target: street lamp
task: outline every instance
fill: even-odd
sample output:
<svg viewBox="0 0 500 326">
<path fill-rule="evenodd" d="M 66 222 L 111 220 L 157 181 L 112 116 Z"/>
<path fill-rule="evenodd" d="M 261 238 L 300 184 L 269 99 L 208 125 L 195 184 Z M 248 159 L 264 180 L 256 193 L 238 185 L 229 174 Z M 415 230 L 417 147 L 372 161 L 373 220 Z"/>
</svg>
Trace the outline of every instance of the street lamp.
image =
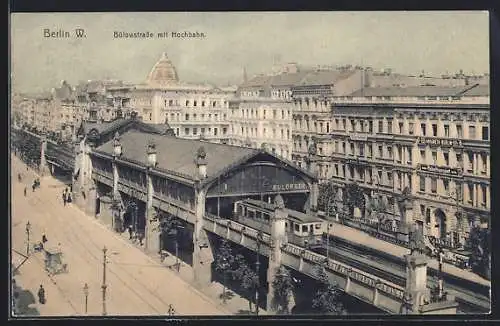
<svg viewBox="0 0 500 326">
<path fill-rule="evenodd" d="M 89 289 L 88 285 L 86 282 L 83 288 L 83 290 L 85 298 L 85 314 L 87 314 L 88 301 Z"/>
<path fill-rule="evenodd" d="M 257 280 L 255 292 L 255 298 L 256 308 L 255 312 L 257 316 L 259 313 L 259 297 L 260 277 L 260 250 L 261 242 L 263 238 L 263 234 L 261 230 L 259 230 L 257 236 L 257 243 L 256 264 L 256 268 Z"/>
<path fill-rule="evenodd" d="M 107 248 L 105 247 L 102 249 L 103 253 L 103 282 L 101 287 L 102 289 L 102 310 L 103 308 L 102 314 L 103 316 L 107 315 L 106 306 L 106 287 L 107 289 L 106 280 L 106 266 L 107 260 L 106 256 Z"/>
<path fill-rule="evenodd" d="M 180 229 L 184 229 L 185 227 L 177 223 L 176 223 L 173 228 L 170 234 L 174 236 L 175 238 L 175 248 L 176 264 L 175 264 L 177 272 L 181 271 L 180 270 L 179 254 L 178 247 L 178 234 Z"/>
<path fill-rule="evenodd" d="M 221 266 L 223 270 L 223 294 L 222 296 L 223 300 L 223 304 L 226 304 L 226 287 L 227 269 L 229 266 L 229 265 L 226 258 L 224 256 L 222 259 L 223 264 Z"/>
<path fill-rule="evenodd" d="M 29 249 L 30 239 L 30 235 L 31 225 L 29 221 L 28 221 L 26 225 L 27 242 L 26 253 L 26 255 L 29 255 Z"/>
</svg>

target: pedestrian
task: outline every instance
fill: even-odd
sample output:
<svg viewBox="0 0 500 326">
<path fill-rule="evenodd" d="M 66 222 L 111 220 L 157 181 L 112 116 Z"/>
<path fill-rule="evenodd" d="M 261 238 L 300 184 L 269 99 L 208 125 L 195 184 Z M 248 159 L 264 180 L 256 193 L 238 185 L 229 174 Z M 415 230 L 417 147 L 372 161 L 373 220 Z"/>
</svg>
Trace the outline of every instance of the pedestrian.
<svg viewBox="0 0 500 326">
<path fill-rule="evenodd" d="M 132 236 L 133 232 L 132 227 L 130 224 L 128 227 L 129 236 L 129 240 L 132 240 Z"/>
<path fill-rule="evenodd" d="M 45 291 L 42 284 L 41 286 L 40 284 L 40 287 L 38 293 L 39 303 L 41 304 L 45 304 L 46 300 L 45 295 Z"/>
<path fill-rule="evenodd" d="M 27 188 L 25 185 L 24 190 L 24 195 L 26 198 L 27 194 Z"/>
<path fill-rule="evenodd" d="M 71 195 L 68 191 L 67 198 L 67 203 L 71 203 L 72 201 Z"/>
<path fill-rule="evenodd" d="M 173 316 L 175 313 L 175 311 L 172 305 L 173 304 L 169 304 L 168 314 L 169 316 Z"/>
<path fill-rule="evenodd" d="M 45 234 L 45 232 L 42 236 L 42 243 L 46 243 L 48 240 Z"/>
<path fill-rule="evenodd" d="M 62 195 L 64 206 L 66 206 L 67 200 L 66 194 L 64 191 Z"/>
<path fill-rule="evenodd" d="M 32 186 L 32 190 L 34 193 L 36 186 L 36 185 L 34 182 Z"/>
</svg>

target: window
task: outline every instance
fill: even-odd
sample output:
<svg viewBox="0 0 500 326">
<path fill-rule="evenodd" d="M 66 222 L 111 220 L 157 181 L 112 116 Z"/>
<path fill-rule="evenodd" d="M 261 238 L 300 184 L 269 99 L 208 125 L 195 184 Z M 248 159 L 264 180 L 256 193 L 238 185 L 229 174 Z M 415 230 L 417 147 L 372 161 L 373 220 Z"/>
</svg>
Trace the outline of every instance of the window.
<svg viewBox="0 0 500 326">
<path fill-rule="evenodd" d="M 346 119 L 342 119 L 342 130 L 346 130 Z"/>
<path fill-rule="evenodd" d="M 489 135 L 488 128 L 487 126 L 483 126 L 482 129 L 482 140 L 489 140 Z"/>
<path fill-rule="evenodd" d="M 403 122 L 399 122 L 398 124 L 399 128 L 399 134 L 403 134 Z"/>
<path fill-rule="evenodd" d="M 215 107 L 216 105 L 216 101 L 213 101 L 212 103 L 212 107 Z"/>
<path fill-rule="evenodd" d="M 468 171 L 472 171 L 473 169 L 474 156 L 472 152 L 468 152 L 468 164 L 469 162 L 468 167 Z"/>
<path fill-rule="evenodd" d="M 342 142 L 342 153 L 345 154 L 346 154 L 346 143 L 344 142 Z"/>
<path fill-rule="evenodd" d="M 390 120 L 386 123 L 388 124 L 387 128 L 387 132 L 390 133 L 394 132 L 391 130 L 393 129 L 392 126 L 392 121 Z"/>
<path fill-rule="evenodd" d="M 389 159 L 392 159 L 393 158 L 392 147 L 393 146 L 388 146 L 387 149 Z"/>
<path fill-rule="evenodd" d="M 487 187 L 485 185 L 481 185 L 481 192 L 482 194 L 481 199 L 481 203 L 484 207 L 485 206 L 487 201 L 486 197 L 486 193 Z"/>
<path fill-rule="evenodd" d="M 472 202 L 473 200 L 473 184 L 469 183 L 468 184 L 468 202 Z"/>
<path fill-rule="evenodd" d="M 186 107 L 189 106 L 189 101 L 187 100 L 186 99 L 185 104 Z"/>
<path fill-rule="evenodd" d="M 456 156 L 457 165 L 460 167 L 462 166 L 462 155 L 461 153 L 457 153 Z"/>
<path fill-rule="evenodd" d="M 432 154 L 433 165 L 437 165 L 437 152 L 435 151 L 433 151 Z"/>
<path fill-rule="evenodd" d="M 443 182 L 443 187 L 445 192 L 448 192 L 449 186 L 449 181 L 444 179 Z"/>
<path fill-rule="evenodd" d="M 193 135 L 197 135 L 197 128 L 193 128 Z"/>
<path fill-rule="evenodd" d="M 383 121 L 379 121 L 378 124 L 378 131 L 379 133 L 383 133 Z"/>
<path fill-rule="evenodd" d="M 368 123 L 369 129 L 369 133 L 373 133 L 373 121 L 370 120 Z"/>
<path fill-rule="evenodd" d="M 423 123 L 421 125 L 421 134 L 422 136 L 426 136 L 426 125 L 427 124 Z"/>
<path fill-rule="evenodd" d="M 457 138 L 463 138 L 463 136 L 462 125 L 458 124 L 456 126 L 457 134 Z"/>
<path fill-rule="evenodd" d="M 469 126 L 469 139 L 476 139 L 476 130 L 475 126 Z"/>
<path fill-rule="evenodd" d="M 364 143 L 360 143 L 359 146 L 359 154 L 360 156 L 364 156 L 364 147 L 365 147 Z"/>
<path fill-rule="evenodd" d="M 444 125 L 444 136 L 446 137 L 450 137 L 449 130 L 449 125 Z"/>
<path fill-rule="evenodd" d="M 200 132 L 201 132 L 202 135 L 205 134 L 205 128 L 201 128 Z"/>
<path fill-rule="evenodd" d="M 185 120 L 188 121 L 189 119 L 189 114 L 185 114 Z"/>
<path fill-rule="evenodd" d="M 295 231 L 300 232 L 300 225 L 298 224 L 294 224 L 294 227 Z"/>
<path fill-rule="evenodd" d="M 443 152 L 443 155 L 446 167 L 447 166 L 449 166 L 449 153 L 447 152 Z"/>
<path fill-rule="evenodd" d="M 414 124 L 415 123 L 411 122 L 409 124 L 409 134 L 412 135 L 414 134 Z"/>
<path fill-rule="evenodd" d="M 185 128 L 185 135 L 189 135 L 189 128 Z"/>
<path fill-rule="evenodd" d="M 430 208 L 427 208 L 426 213 L 426 223 L 429 224 L 430 224 L 431 216 L 431 212 Z"/>
<path fill-rule="evenodd" d="M 339 174 L 338 164 L 334 164 L 335 174 L 336 175 L 338 176 Z"/>
<path fill-rule="evenodd" d="M 179 130 L 180 132 L 179 128 L 176 128 L 176 134 L 178 137 L 179 134 Z"/>
<path fill-rule="evenodd" d="M 197 119 L 197 115 L 195 114 L 193 114 L 193 120 L 196 120 Z"/>
<path fill-rule="evenodd" d="M 266 119 L 266 110 L 263 110 L 263 118 Z"/>
<path fill-rule="evenodd" d="M 169 100 L 169 106 L 173 106 L 173 100 Z"/>
<path fill-rule="evenodd" d="M 205 107 L 205 101 L 202 101 L 201 104 L 202 107 Z"/>
<path fill-rule="evenodd" d="M 437 137 L 437 124 L 432 124 L 432 136 Z"/>
<path fill-rule="evenodd" d="M 425 162 L 426 158 L 426 155 L 425 150 L 420 150 L 421 160 L 423 162 Z"/>
<path fill-rule="evenodd" d="M 285 115 L 284 110 L 281 110 L 281 118 L 284 119 L 285 119 Z"/>
<path fill-rule="evenodd" d="M 217 128 L 214 128 L 214 136 L 217 136 L 218 132 Z"/>
<path fill-rule="evenodd" d="M 350 143 L 350 154 L 353 154 L 354 156 L 355 151 L 354 147 L 354 143 Z"/>
<path fill-rule="evenodd" d="M 378 147 L 378 157 L 383 158 L 383 147 L 384 146 L 380 145 Z"/>
<path fill-rule="evenodd" d="M 437 179 L 433 178 L 431 178 L 431 191 L 434 195 L 437 191 Z"/>
<path fill-rule="evenodd" d="M 351 119 L 350 122 L 351 126 L 350 124 L 350 129 L 353 131 L 355 131 L 355 120 Z"/>
<path fill-rule="evenodd" d="M 425 192 L 425 177 L 421 176 L 420 179 L 420 190 L 421 192 Z"/>
<path fill-rule="evenodd" d="M 392 172 L 387 172 L 387 179 L 390 185 L 391 182 L 392 184 Z"/>
<path fill-rule="evenodd" d="M 227 133 L 227 127 L 224 127 L 223 130 L 223 135 L 226 135 Z"/>
<path fill-rule="evenodd" d="M 193 107 L 194 105 L 196 108 L 197 104 L 197 102 L 196 99 L 193 103 Z"/>
<path fill-rule="evenodd" d="M 152 113 L 149 113 L 149 119 L 151 122 L 152 118 Z"/>
<path fill-rule="evenodd" d="M 481 162 L 481 172 L 482 174 L 486 174 L 487 161 L 487 157 L 486 154 L 482 153 L 480 154 Z"/>
<path fill-rule="evenodd" d="M 409 146 L 407 149 L 408 158 L 408 162 L 406 163 L 411 163 L 412 161 L 412 150 Z"/>
<path fill-rule="evenodd" d="M 276 110 L 273 110 L 273 119 L 276 119 Z"/>
<path fill-rule="evenodd" d="M 369 144 L 367 146 L 367 155 L 368 157 L 372 157 L 372 146 L 373 145 Z"/>
</svg>

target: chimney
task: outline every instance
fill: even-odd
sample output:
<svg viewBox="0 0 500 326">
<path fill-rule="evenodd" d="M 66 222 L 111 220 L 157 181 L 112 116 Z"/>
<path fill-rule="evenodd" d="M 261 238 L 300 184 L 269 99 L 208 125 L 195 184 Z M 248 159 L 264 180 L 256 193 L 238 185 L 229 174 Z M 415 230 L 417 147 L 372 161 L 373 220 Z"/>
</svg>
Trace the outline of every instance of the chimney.
<svg viewBox="0 0 500 326">
<path fill-rule="evenodd" d="M 120 142 L 119 132 L 116 132 L 113 141 L 113 155 L 114 157 L 118 157 L 122 155 L 122 146 Z"/>
<path fill-rule="evenodd" d="M 157 155 L 156 146 L 153 141 L 149 141 L 148 145 L 147 146 L 147 152 L 148 166 L 151 167 L 156 167 L 157 163 Z"/>
<path fill-rule="evenodd" d="M 198 150 L 196 156 L 196 163 L 198 170 L 198 172 L 200 179 L 205 179 L 207 176 L 207 167 L 206 152 L 203 146 L 201 146 Z"/>
</svg>

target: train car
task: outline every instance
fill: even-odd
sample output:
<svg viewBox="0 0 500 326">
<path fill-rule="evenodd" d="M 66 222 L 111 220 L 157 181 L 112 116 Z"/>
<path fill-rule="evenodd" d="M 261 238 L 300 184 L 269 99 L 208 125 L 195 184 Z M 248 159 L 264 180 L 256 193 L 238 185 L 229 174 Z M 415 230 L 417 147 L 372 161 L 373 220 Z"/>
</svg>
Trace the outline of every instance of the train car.
<svg viewBox="0 0 500 326">
<path fill-rule="evenodd" d="M 288 242 L 304 247 L 310 248 L 323 245 L 323 233 L 327 232 L 327 222 L 320 218 L 302 213 L 297 211 L 285 208 L 287 214 L 287 218 L 285 225 Z M 238 222 L 266 233 L 270 234 L 270 223 L 274 210 L 274 205 L 268 203 L 263 201 L 250 199 L 246 199 L 235 202 L 234 207 L 234 217 Z"/>
</svg>

